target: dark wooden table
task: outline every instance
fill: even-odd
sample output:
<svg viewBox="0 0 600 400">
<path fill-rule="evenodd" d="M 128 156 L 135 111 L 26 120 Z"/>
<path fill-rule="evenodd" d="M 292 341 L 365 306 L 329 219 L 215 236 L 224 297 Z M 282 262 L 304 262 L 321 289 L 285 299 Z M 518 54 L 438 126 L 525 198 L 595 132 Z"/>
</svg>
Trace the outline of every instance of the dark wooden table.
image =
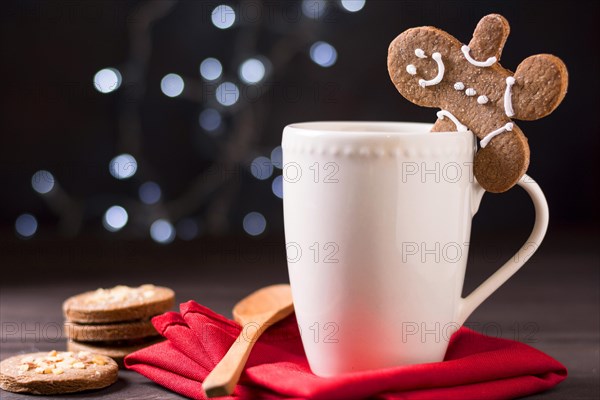
<svg viewBox="0 0 600 400">
<path fill-rule="evenodd" d="M 149 282 L 169 286 L 176 290 L 178 301 L 193 299 L 229 316 L 234 303 L 252 290 L 268 284 L 288 281 L 281 240 L 277 239 L 230 244 L 219 242 L 176 244 L 166 247 L 134 242 L 122 244 L 81 241 L 48 241 L 41 244 L 7 244 L 3 250 L 3 271 L 11 270 L 0 283 L 0 313 L 2 328 L 1 359 L 20 353 L 65 348 L 64 339 L 57 336 L 56 329 L 62 324 L 61 303 L 66 297 L 79 292 L 119 283 L 138 284 Z M 547 353 L 564 364 L 569 370 L 569 378 L 552 390 L 528 398 L 533 399 L 600 399 L 600 305 L 600 261 L 598 250 L 598 237 L 593 233 L 576 231 L 550 236 L 540 250 L 522 270 L 478 309 L 467 322 L 469 326 L 490 335 L 519 340 Z M 52 398 L 59 399 L 97 398 L 118 399 L 174 399 L 181 398 L 133 372 L 122 371 L 116 384 L 106 390 Z M 472 251 L 464 292 L 469 292 L 498 266 L 521 239 L 512 239 L 493 254 Z M 0 400 L 39 398 L 0 391 Z M 18 335 L 10 333 L 15 323 L 21 329 Z"/>
</svg>

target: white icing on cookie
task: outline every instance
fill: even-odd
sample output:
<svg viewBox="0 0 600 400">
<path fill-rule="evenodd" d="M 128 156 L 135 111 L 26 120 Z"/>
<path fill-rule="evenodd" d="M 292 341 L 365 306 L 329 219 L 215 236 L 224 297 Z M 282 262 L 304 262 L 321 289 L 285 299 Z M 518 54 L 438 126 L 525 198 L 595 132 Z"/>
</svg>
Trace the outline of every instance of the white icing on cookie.
<svg viewBox="0 0 600 400">
<path fill-rule="evenodd" d="M 415 55 L 419 58 L 427 58 L 427 56 L 425 54 L 424 50 L 423 50 L 419 48 L 415 49 Z"/>
<path fill-rule="evenodd" d="M 482 105 L 488 103 L 489 100 L 487 96 L 483 95 L 482 95 L 477 98 L 477 103 Z"/>
<path fill-rule="evenodd" d="M 411 75 L 415 75 L 417 72 L 416 66 L 412 65 L 414 64 L 409 64 L 408 66 L 407 64 L 406 71 Z"/>
<path fill-rule="evenodd" d="M 465 92 L 466 95 L 469 96 L 475 96 L 477 93 L 475 89 L 473 88 L 467 88 Z"/>
<path fill-rule="evenodd" d="M 487 134 L 480 142 L 480 146 L 481 148 L 485 148 L 494 137 L 508 131 L 512 131 L 514 125 L 511 121 L 502 127 Z"/>
<path fill-rule="evenodd" d="M 438 69 L 437 75 L 432 79 L 428 80 L 420 79 L 418 84 L 422 87 L 430 86 L 438 84 L 442 81 L 445 71 L 444 63 L 443 63 L 441 54 L 438 52 L 432 53 L 432 58 L 436 61 Z"/>
<path fill-rule="evenodd" d="M 465 87 L 463 82 L 456 82 L 454 85 L 454 89 L 458 91 L 460 91 L 464 90 Z"/>
<path fill-rule="evenodd" d="M 477 61 L 473 59 L 470 55 L 470 49 L 467 45 L 463 45 L 461 48 L 461 52 L 462 50 L 464 56 L 469 63 L 478 67 L 488 67 L 492 65 L 497 61 L 496 57 L 491 57 L 489 58 L 485 61 Z"/>
<path fill-rule="evenodd" d="M 511 89 L 513 85 L 514 85 L 516 81 L 515 81 L 514 77 L 511 76 L 506 78 L 506 87 L 504 95 L 504 104 L 505 114 L 509 117 L 511 117 L 515 115 L 512 105 L 512 94 Z"/>
<path fill-rule="evenodd" d="M 453 114 L 446 110 L 441 110 L 436 113 L 438 119 L 442 119 L 445 117 L 449 118 L 455 125 L 458 132 L 463 132 L 468 131 L 468 128 L 459 121 Z"/>
</svg>

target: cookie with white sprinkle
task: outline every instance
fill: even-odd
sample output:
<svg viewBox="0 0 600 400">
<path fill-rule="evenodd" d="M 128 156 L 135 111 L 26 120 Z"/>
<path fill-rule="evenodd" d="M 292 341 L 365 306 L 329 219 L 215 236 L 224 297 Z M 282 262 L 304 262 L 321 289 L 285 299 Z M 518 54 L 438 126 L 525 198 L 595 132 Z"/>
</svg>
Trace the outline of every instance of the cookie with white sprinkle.
<svg viewBox="0 0 600 400">
<path fill-rule="evenodd" d="M 136 287 L 132 287 L 121 285 L 106 289 L 99 289 L 74 296 L 66 300 L 63 304 L 63 312 L 67 321 L 85 324 L 94 324 L 124 322 L 143 320 L 170 310 L 174 306 L 175 296 L 172 289 L 147 284 Z"/>
<path fill-rule="evenodd" d="M 105 388 L 114 383 L 118 377 L 118 367 L 115 361 L 108 357 L 87 352 L 41 352 L 14 356 L 0 362 L 0 388 L 7 391 L 19 393 L 27 393 L 43 395 L 63 394 Z"/>
<path fill-rule="evenodd" d="M 408 100 L 420 106 L 439 108 L 438 119 L 431 131 L 438 132 L 469 130 L 480 140 L 480 149 L 474 158 L 474 174 L 481 186 L 491 192 L 503 192 L 514 186 L 525 173 L 529 165 L 530 151 L 526 137 L 513 120 L 535 120 L 548 115 L 561 103 L 567 91 L 568 75 L 565 65 L 559 58 L 548 54 L 540 54 L 529 57 L 522 62 L 513 73 L 499 64 L 500 56 L 510 31 L 509 25 L 505 18 L 497 14 L 492 14 L 480 19 L 469 45 L 465 45 L 449 34 L 437 28 L 428 26 L 408 29 L 391 42 L 388 52 L 388 69 L 391 79 L 399 92 Z"/>
</svg>

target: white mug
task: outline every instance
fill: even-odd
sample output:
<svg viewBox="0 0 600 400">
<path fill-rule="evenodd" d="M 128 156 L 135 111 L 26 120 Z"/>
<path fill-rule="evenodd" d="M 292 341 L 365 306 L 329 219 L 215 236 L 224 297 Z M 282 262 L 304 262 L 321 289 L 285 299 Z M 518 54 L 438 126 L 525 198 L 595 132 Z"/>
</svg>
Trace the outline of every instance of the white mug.
<svg viewBox="0 0 600 400">
<path fill-rule="evenodd" d="M 518 184 L 532 197 L 536 214 L 533 231 L 525 245 L 495 273 L 465 298 L 461 297 L 467 260 L 471 221 L 485 192 L 472 176 L 472 162 L 476 147 L 475 136 L 470 132 L 430 133 L 430 124 L 392 122 L 309 122 L 289 125 L 284 129 L 282 142 L 283 162 L 284 221 L 289 274 L 294 304 L 303 344 L 311 369 L 317 375 L 324 376 L 403 365 L 443 361 L 451 336 L 480 304 L 520 268 L 539 246 L 546 232 L 548 221 L 548 207 L 541 189 L 530 177 L 524 176 Z"/>
</svg>

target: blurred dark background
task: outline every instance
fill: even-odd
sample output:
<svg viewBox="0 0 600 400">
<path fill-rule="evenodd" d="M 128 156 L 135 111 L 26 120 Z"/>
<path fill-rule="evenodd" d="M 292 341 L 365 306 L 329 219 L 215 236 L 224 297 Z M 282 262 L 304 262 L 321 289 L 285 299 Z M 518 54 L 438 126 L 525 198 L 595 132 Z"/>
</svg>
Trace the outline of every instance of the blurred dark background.
<svg viewBox="0 0 600 400">
<path fill-rule="evenodd" d="M 569 92 L 557 111 L 542 120 L 518 123 L 530 141 L 531 163 L 528 172 L 545 191 L 550 209 L 550 224 L 545 241 L 526 266 L 471 315 L 467 325 L 480 332 L 526 342 L 566 364 L 570 378 L 555 390 L 530 398 L 599 399 L 600 270 L 599 231 L 600 78 L 600 15 L 598 1 L 434 1 L 277 1 L 273 0 L 173 1 L 56 1 L 4 0 L 0 7 L 0 135 L 0 326 L 0 359 L 26 351 L 48 350 L 65 345 L 43 331 L 48 327 L 62 326 L 61 303 L 70 295 L 100 287 L 153 283 L 174 288 L 178 302 L 193 299 L 227 316 L 235 302 L 258 287 L 287 280 L 282 211 L 280 140 L 285 124 L 311 120 L 377 120 L 434 122 L 436 110 L 417 107 L 399 95 L 387 76 L 386 59 L 389 42 L 408 27 L 427 25 L 440 27 L 467 44 L 480 17 L 494 12 L 503 14 L 511 23 L 511 33 L 502 56 L 502 65 L 512 70 L 530 54 L 552 53 L 563 59 L 569 70 Z M 516 188 L 500 195 L 487 194 L 474 221 L 464 294 L 469 293 L 513 254 L 526 239 L 533 224 L 533 205 L 523 190 Z M 133 373 L 121 373 L 120 387 L 109 398 L 173 398 Z"/>
<path fill-rule="evenodd" d="M 158 270 L 179 257 L 194 267 L 203 264 L 200 254 L 224 247 L 221 256 L 234 263 L 241 253 L 264 251 L 284 263 L 280 149 L 281 131 L 289 123 L 310 120 L 378 120 L 434 122 L 436 110 L 419 108 L 402 98 L 391 84 L 386 68 L 387 46 L 394 37 L 411 26 L 437 25 L 467 44 L 480 17 L 493 12 L 502 13 L 512 25 L 501 63 L 513 71 L 524 58 L 537 53 L 553 53 L 564 60 L 570 73 L 569 91 L 563 103 L 552 115 L 535 122 L 518 122 L 529 139 L 532 157 L 529 172 L 546 192 L 551 212 L 549 239 L 567 253 L 574 251 L 567 240 L 577 234 L 592 243 L 584 251 L 597 252 L 599 187 L 598 153 L 600 149 L 599 82 L 600 15 L 597 1 L 372 1 L 363 2 L 299 1 L 41 1 L 3 1 L 1 12 L 1 157 L 0 235 L 3 264 L 13 266 L 4 279 L 24 273 L 20 265 L 52 273 L 85 267 L 90 271 L 142 264 Z M 513 249 L 526 238 L 533 220 L 532 207 L 523 191 L 516 189 L 501 195 L 487 195 L 473 226 L 473 239 L 495 236 L 507 240 L 506 249 Z"/>
</svg>

